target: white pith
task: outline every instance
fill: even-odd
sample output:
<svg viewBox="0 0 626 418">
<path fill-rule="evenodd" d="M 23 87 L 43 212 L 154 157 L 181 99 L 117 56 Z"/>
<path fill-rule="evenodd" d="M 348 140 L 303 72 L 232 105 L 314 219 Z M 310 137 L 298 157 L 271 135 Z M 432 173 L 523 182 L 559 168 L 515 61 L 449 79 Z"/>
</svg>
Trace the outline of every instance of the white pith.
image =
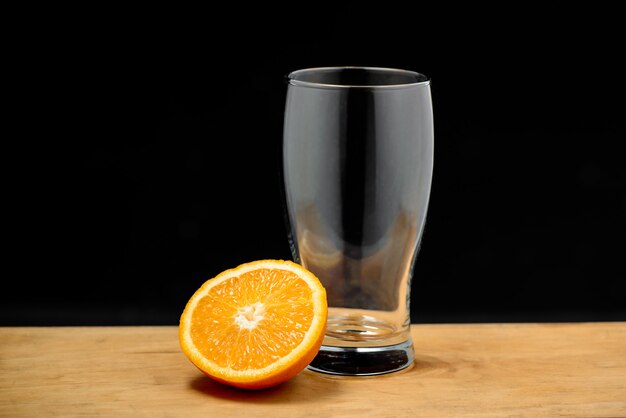
<svg viewBox="0 0 626 418">
<path fill-rule="evenodd" d="M 241 329 L 245 329 L 250 330 L 256 328 L 257 324 L 264 318 L 265 308 L 264 304 L 260 302 L 257 302 L 253 304 L 239 309 L 237 314 L 235 317 L 235 322 Z"/>
</svg>

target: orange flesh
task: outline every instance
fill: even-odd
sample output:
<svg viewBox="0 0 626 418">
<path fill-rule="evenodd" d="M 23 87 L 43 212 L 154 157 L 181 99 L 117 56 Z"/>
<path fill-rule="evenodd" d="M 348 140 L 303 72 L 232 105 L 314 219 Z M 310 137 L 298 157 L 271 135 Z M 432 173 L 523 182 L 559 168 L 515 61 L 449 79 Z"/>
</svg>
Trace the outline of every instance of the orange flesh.
<svg viewBox="0 0 626 418">
<path fill-rule="evenodd" d="M 199 301 L 192 315 L 190 334 L 193 343 L 204 357 L 220 366 L 239 371 L 263 368 L 285 356 L 301 343 L 312 322 L 314 315 L 311 290 L 307 284 L 294 273 L 284 270 L 258 269 L 227 280 L 213 287 L 206 296 Z"/>
</svg>

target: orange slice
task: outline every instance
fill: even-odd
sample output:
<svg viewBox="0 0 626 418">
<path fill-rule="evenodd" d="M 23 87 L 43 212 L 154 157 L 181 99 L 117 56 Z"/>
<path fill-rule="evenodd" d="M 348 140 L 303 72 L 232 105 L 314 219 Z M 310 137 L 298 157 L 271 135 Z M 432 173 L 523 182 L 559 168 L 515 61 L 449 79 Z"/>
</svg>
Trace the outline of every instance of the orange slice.
<svg viewBox="0 0 626 418">
<path fill-rule="evenodd" d="M 290 261 L 274 260 L 261 260 L 240 265 L 236 268 L 225 271 L 204 283 L 189 300 L 180 319 L 179 338 L 183 353 L 204 373 L 217 381 L 237 387 L 256 389 L 273 386 L 294 377 L 310 363 L 318 352 L 324 337 L 327 317 L 327 305 L 325 289 L 316 277 L 303 267 Z"/>
</svg>

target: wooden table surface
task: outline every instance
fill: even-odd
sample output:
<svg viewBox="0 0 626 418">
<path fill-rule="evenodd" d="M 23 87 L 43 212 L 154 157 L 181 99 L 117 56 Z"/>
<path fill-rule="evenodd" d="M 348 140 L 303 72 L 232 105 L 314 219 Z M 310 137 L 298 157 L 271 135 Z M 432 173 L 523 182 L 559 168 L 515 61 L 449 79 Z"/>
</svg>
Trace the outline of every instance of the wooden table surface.
<svg viewBox="0 0 626 418">
<path fill-rule="evenodd" d="M 617 323 L 434 325 L 412 325 L 412 331 L 416 348 L 416 365 L 409 372 L 377 378 L 331 379 L 306 371 L 284 385 L 254 393 L 224 386 L 207 379 L 188 361 L 179 348 L 176 327 L 0 327 L 0 417 L 40 416 L 149 416 L 273 417 L 476 417 L 537 416 L 626 417 L 626 323 Z"/>
</svg>

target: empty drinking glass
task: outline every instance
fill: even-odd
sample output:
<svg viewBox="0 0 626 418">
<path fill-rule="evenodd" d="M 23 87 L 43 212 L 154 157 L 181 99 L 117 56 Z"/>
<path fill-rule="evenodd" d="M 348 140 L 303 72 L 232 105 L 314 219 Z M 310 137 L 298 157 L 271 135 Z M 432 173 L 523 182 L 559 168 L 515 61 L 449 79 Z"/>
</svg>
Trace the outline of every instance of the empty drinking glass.
<svg viewBox="0 0 626 418">
<path fill-rule="evenodd" d="M 289 74 L 285 112 L 283 146 L 283 173 L 290 242 L 294 259 L 316 275 L 327 289 L 329 313 L 325 339 L 318 355 L 309 366 L 310 370 L 337 375 L 377 375 L 405 369 L 413 364 L 413 347 L 410 332 L 410 289 L 412 273 L 427 213 L 433 167 L 433 120 L 429 79 L 421 74 L 406 70 L 364 67 L 330 67 L 298 70 Z"/>
</svg>

